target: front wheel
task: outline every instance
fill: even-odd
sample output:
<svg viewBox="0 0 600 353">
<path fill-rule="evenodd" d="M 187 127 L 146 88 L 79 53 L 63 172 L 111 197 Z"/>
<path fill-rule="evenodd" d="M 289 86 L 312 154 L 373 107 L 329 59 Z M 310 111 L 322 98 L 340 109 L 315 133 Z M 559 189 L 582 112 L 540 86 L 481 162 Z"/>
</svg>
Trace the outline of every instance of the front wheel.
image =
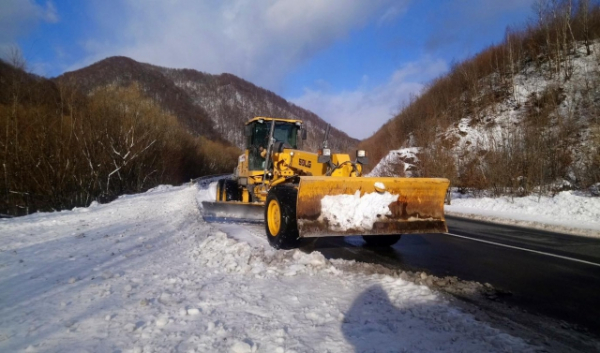
<svg viewBox="0 0 600 353">
<path fill-rule="evenodd" d="M 380 247 L 388 247 L 393 245 L 399 241 L 402 235 L 397 234 L 395 235 L 377 235 L 363 236 L 363 240 L 365 241 L 367 246 Z"/>
<path fill-rule="evenodd" d="M 267 195 L 265 211 L 265 227 L 268 240 L 270 245 L 277 249 L 287 249 L 296 248 L 299 243 L 299 237 L 296 216 L 297 189 L 292 186 L 284 185 L 286 186 L 277 186 L 271 189 Z"/>
</svg>

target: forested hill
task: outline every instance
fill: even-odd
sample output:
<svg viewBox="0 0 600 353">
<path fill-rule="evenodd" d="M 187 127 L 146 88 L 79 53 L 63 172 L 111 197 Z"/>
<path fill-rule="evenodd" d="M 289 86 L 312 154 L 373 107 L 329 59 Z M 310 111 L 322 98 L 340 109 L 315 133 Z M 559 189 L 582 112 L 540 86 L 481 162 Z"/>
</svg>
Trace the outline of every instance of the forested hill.
<svg viewBox="0 0 600 353">
<path fill-rule="evenodd" d="M 55 80 L 70 82 L 78 87 L 82 92 L 89 93 L 98 88 L 114 85 L 126 87 L 134 83 L 139 85 L 144 95 L 178 118 L 181 123 L 194 133 L 204 136 L 210 139 L 221 138 L 241 148 L 244 144 L 243 127 L 246 121 L 256 116 L 270 116 L 305 120 L 308 131 L 308 140 L 304 147 L 310 150 L 316 150 L 321 142 L 327 123 L 316 115 L 287 101 L 274 93 L 264 89 L 231 74 L 212 75 L 189 69 L 171 69 L 138 62 L 126 57 L 110 57 L 85 68 L 62 75 Z M 347 151 L 355 147 L 359 141 L 332 127 L 331 131 L 330 144 L 334 150 Z"/>
<path fill-rule="evenodd" d="M 0 215 L 22 215 L 37 211 L 57 210 L 79 206 L 88 206 L 94 201 L 109 201 L 122 194 L 140 192 L 161 184 L 170 183 L 177 184 L 205 174 L 231 172 L 236 163 L 240 150 L 225 141 L 219 141 L 218 134 L 210 130 L 210 123 L 206 122 L 206 134 L 216 140 L 192 134 L 182 126 L 179 118 L 166 111 L 143 91 L 136 82 L 127 86 L 111 85 L 97 88 L 84 95 L 75 81 L 63 80 L 50 80 L 27 73 L 17 65 L 0 61 L 0 201 Z"/>
<path fill-rule="evenodd" d="M 504 41 L 453 67 L 448 74 L 430 83 L 427 89 L 402 109 L 400 113 L 360 145 L 371 152 L 372 167 L 384 158 L 384 165 L 377 168 L 378 173 L 403 175 L 406 167 L 414 176 L 436 176 L 450 178 L 454 185 L 465 189 L 490 190 L 498 194 L 505 193 L 527 194 L 533 192 L 554 192 L 564 188 L 584 189 L 600 182 L 600 28 L 600 9 L 598 5 L 585 0 L 575 1 L 536 1 L 535 21 L 515 30 L 508 29 Z M 418 155 L 409 161 L 402 160 L 403 151 L 387 153 L 402 148 L 412 148 Z"/>
</svg>

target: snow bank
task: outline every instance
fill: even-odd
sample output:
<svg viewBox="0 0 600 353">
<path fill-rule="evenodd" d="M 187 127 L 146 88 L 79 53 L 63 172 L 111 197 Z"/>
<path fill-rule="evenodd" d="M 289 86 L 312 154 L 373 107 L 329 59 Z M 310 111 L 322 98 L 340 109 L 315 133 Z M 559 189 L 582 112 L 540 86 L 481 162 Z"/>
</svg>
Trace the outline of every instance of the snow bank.
<svg viewBox="0 0 600 353">
<path fill-rule="evenodd" d="M 452 204 L 444 206 L 446 213 L 471 217 L 492 221 L 518 225 L 535 227 L 544 229 L 596 237 L 600 237 L 600 198 L 584 196 L 572 191 L 566 191 L 558 194 L 554 197 L 544 197 L 532 196 L 516 198 L 505 197 L 493 198 L 475 198 L 457 193 L 452 194 Z"/>
</svg>

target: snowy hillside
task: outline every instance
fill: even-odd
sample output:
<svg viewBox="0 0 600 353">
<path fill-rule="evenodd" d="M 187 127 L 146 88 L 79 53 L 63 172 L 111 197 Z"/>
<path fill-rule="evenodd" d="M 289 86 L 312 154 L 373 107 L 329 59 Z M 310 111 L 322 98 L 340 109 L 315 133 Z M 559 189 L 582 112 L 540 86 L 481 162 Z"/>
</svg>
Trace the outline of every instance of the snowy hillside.
<svg viewBox="0 0 600 353">
<path fill-rule="evenodd" d="M 551 75 L 551 63 L 544 64 L 541 71 L 532 63 L 513 76 L 509 94 L 504 100 L 488 106 L 483 110 L 467 116 L 444 133 L 443 139 L 457 141 L 454 148 L 456 155 L 467 153 L 477 153 L 482 150 L 491 151 L 505 146 L 523 130 L 533 112 L 546 107 L 536 106 L 536 101 L 551 93 L 557 94 L 557 109 L 550 117 L 551 122 L 550 132 L 573 122 L 573 129 L 582 128 L 577 143 L 568 147 L 576 162 L 582 163 L 582 156 L 592 148 L 594 133 L 599 133 L 590 129 L 594 125 L 595 117 L 581 105 L 588 99 L 597 99 L 597 91 L 589 89 L 596 85 L 595 74 L 600 71 L 600 63 L 598 55 L 585 55 L 586 49 L 583 44 L 579 44 L 574 55 L 569 60 L 573 68 L 567 81 L 562 75 Z M 498 79 L 492 75 L 481 80 L 482 96 L 498 88 L 492 83 Z M 592 52 L 600 53 L 600 44 L 591 45 Z M 540 129 L 538 133 L 545 133 L 544 129 Z"/>
<path fill-rule="evenodd" d="M 403 174 L 402 162 L 395 157 L 398 151 L 416 149 L 417 162 L 411 169 L 413 176 L 436 176 L 450 179 L 453 185 L 464 189 L 491 190 L 497 195 L 528 195 L 532 193 L 552 194 L 565 190 L 597 190 L 600 186 L 600 120 L 600 96 L 597 88 L 600 84 L 600 42 L 593 42 L 588 49 L 583 42 L 574 41 L 559 51 L 552 51 L 545 43 L 533 45 L 537 37 L 531 32 L 523 31 L 517 42 L 509 41 L 493 47 L 454 67 L 447 75 L 436 80 L 374 135 L 360 144 L 372 154 L 375 174 Z"/>
<path fill-rule="evenodd" d="M 390 151 L 376 166 L 368 175 L 371 176 L 401 176 L 412 177 L 412 172 L 416 169 L 416 164 L 419 160 L 417 156 L 421 149 L 418 147 L 413 147 L 409 148 L 403 148 L 396 150 Z"/>
<path fill-rule="evenodd" d="M 226 139 L 240 148 L 245 148 L 245 140 L 243 126 L 248 120 L 257 116 L 277 117 L 304 121 L 308 136 L 304 148 L 310 151 L 315 151 L 320 147 L 326 129 L 327 123 L 315 114 L 291 103 L 272 92 L 256 86 L 249 82 L 230 74 L 212 75 L 191 70 L 184 70 L 160 68 L 158 69 L 177 86 L 191 97 L 195 105 L 208 113 L 216 130 Z M 330 133 L 330 147 L 336 151 L 347 151 L 358 144 L 358 140 L 352 138 L 332 125 Z"/>
<path fill-rule="evenodd" d="M 188 185 L 180 187 L 159 187 L 144 194 L 122 197 L 109 204 L 53 213 L 42 213 L 0 221 L 0 351 L 57 352 L 61 351 L 102 352 L 346 352 L 354 351 L 395 352 L 405 351 L 524 352 L 537 350 L 521 339 L 477 319 L 427 287 L 404 279 L 401 273 L 378 271 L 371 265 L 339 260 L 328 261 L 319 252 L 279 251 L 269 248 L 261 227 L 205 224 L 200 217 L 196 202 L 209 197 L 209 190 Z"/>
</svg>

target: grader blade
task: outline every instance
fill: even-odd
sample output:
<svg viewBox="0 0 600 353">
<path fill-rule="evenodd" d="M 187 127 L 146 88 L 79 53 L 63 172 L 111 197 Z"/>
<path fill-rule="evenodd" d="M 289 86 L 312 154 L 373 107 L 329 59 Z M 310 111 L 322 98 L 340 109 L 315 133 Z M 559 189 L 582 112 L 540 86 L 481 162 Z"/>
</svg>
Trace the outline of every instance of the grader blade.
<svg viewBox="0 0 600 353">
<path fill-rule="evenodd" d="M 340 177 L 320 177 L 302 177 L 299 185 L 296 211 L 298 228 L 300 237 L 314 237 L 344 235 L 378 235 L 416 233 L 433 233 L 448 232 L 444 215 L 444 202 L 449 183 L 448 179 L 434 178 L 386 178 L 364 177 L 360 178 Z"/>
<path fill-rule="evenodd" d="M 202 216 L 205 221 L 210 222 L 222 222 L 227 223 L 231 222 L 252 223 L 260 223 L 264 222 L 264 204 L 247 203 L 231 201 L 223 202 L 214 202 L 202 201 Z"/>
</svg>

